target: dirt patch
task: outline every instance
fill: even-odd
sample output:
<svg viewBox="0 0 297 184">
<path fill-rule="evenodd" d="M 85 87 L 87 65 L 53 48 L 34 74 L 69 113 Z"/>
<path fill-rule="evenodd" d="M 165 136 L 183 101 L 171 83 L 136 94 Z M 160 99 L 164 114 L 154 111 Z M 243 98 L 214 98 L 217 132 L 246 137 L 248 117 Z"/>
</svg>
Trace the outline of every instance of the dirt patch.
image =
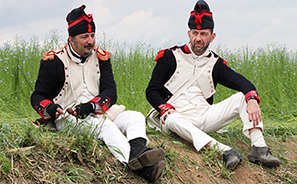
<svg viewBox="0 0 297 184">
<path fill-rule="evenodd" d="M 248 155 L 251 150 L 251 147 L 240 141 L 236 142 L 237 146 L 243 149 L 246 149 L 243 161 L 232 171 L 222 168 L 220 169 L 216 167 L 207 165 L 203 160 L 201 152 L 197 152 L 191 144 L 179 138 L 175 138 L 177 142 L 181 142 L 182 144 L 187 146 L 187 148 L 182 147 L 178 144 L 173 144 L 168 141 L 169 149 L 175 149 L 179 156 L 176 156 L 177 161 L 176 162 L 177 168 L 171 168 L 169 169 L 178 171 L 174 173 L 179 180 L 168 179 L 167 176 L 163 178 L 161 183 L 225 183 L 241 183 L 245 184 L 256 183 L 296 183 L 297 172 L 296 165 L 297 167 L 296 148 L 297 144 L 296 137 L 293 137 L 284 142 L 278 139 L 274 139 L 274 144 L 279 147 L 272 149 L 272 154 L 282 159 L 282 166 L 275 168 L 265 167 L 255 164 L 249 162 L 247 158 Z M 222 159 L 219 155 L 218 159 Z M 153 140 L 152 144 L 154 144 Z M 221 175 L 225 172 L 225 174 Z"/>
</svg>

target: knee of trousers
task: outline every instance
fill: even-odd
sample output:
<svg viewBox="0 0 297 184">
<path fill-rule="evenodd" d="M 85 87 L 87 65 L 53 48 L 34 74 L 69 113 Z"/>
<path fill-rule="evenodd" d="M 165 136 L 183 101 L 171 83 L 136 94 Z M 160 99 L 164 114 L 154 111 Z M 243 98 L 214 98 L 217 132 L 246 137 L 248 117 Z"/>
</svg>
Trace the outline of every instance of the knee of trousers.
<svg viewBox="0 0 297 184">
<path fill-rule="evenodd" d="M 245 96 L 242 92 L 238 92 L 233 95 L 232 96 L 238 100 L 240 102 L 245 102 Z"/>
<path fill-rule="evenodd" d="M 97 138 L 104 141 L 104 142 L 108 141 L 105 139 L 109 139 L 109 138 L 111 135 L 115 137 L 117 137 L 119 136 L 124 138 L 124 136 L 123 134 L 117 126 L 116 124 L 111 121 L 106 121 L 104 122 L 98 126 L 98 127 L 95 132 L 96 134 L 97 132 Z"/>
<path fill-rule="evenodd" d="M 146 127 L 145 118 L 143 114 L 137 111 L 124 111 L 115 119 L 116 123 L 120 128 L 122 132 L 126 135 L 127 135 L 127 139 L 130 140 L 138 137 L 142 137 L 148 140 L 148 139 L 146 135 Z"/>
<path fill-rule="evenodd" d="M 93 124 L 93 126 L 95 126 L 100 130 L 98 131 L 108 132 L 108 131 L 112 132 L 112 130 L 117 129 L 119 128 L 111 121 L 107 119 L 103 120 L 101 123 Z"/>
<path fill-rule="evenodd" d="M 131 122 L 133 124 L 138 123 L 145 124 L 145 118 L 143 114 L 137 111 L 125 111 L 122 113 L 125 117 L 129 118 L 129 122 Z"/>
<path fill-rule="evenodd" d="M 166 119 L 165 125 L 169 127 L 168 128 L 172 127 L 173 126 L 179 122 L 185 119 L 186 118 L 182 117 L 182 115 L 178 113 L 173 113 L 169 115 Z"/>
<path fill-rule="evenodd" d="M 229 98 L 232 98 L 232 104 L 234 104 L 240 111 L 240 109 L 242 110 L 246 110 L 247 104 L 245 100 L 245 95 L 241 92 L 237 92 L 239 93 L 236 93 Z"/>
</svg>

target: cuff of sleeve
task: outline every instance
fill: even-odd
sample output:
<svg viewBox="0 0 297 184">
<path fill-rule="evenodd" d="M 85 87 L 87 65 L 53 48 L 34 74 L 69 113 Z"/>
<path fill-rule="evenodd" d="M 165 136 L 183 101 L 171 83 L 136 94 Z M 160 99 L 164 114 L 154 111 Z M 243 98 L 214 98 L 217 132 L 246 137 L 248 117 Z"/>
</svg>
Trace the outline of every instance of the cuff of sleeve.
<svg viewBox="0 0 297 184">
<path fill-rule="evenodd" d="M 161 116 L 170 109 L 174 109 L 175 110 L 174 106 L 170 105 L 172 104 L 167 103 L 166 104 L 162 104 L 157 107 L 159 107 Z"/>
<path fill-rule="evenodd" d="M 35 105 L 34 108 L 42 118 L 46 120 L 51 118 L 49 117 L 51 116 L 47 116 L 48 113 L 45 111 L 47 110 L 45 110 L 48 105 L 54 103 L 51 101 L 46 99 L 40 102 L 40 103 Z"/>
<path fill-rule="evenodd" d="M 95 111 L 96 114 L 101 114 L 105 113 L 108 109 L 109 108 L 108 105 L 110 101 L 110 100 L 107 96 L 104 101 L 103 99 L 99 97 L 96 97 L 94 98 L 88 102 L 93 102 L 97 105 L 94 106 L 96 106 Z"/>
<path fill-rule="evenodd" d="M 245 99 L 247 103 L 250 99 L 256 99 L 259 105 L 260 103 L 260 99 L 256 91 L 254 90 L 253 90 L 249 92 L 245 95 Z"/>
</svg>

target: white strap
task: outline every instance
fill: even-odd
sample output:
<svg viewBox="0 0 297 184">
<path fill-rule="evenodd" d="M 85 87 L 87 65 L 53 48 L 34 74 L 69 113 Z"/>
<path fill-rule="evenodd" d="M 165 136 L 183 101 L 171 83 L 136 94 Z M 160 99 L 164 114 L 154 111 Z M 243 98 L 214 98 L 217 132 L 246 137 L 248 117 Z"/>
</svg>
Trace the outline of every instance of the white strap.
<svg viewBox="0 0 297 184">
<path fill-rule="evenodd" d="M 194 75 L 186 82 L 178 89 L 177 90 L 177 91 L 173 93 L 172 97 L 166 102 L 169 103 L 173 101 L 178 97 L 179 97 L 182 92 L 187 88 L 193 84 L 193 82 L 197 80 L 206 69 L 207 67 L 207 65 L 205 65 L 201 67 L 198 71 L 199 72 L 194 73 L 196 74 Z"/>
</svg>

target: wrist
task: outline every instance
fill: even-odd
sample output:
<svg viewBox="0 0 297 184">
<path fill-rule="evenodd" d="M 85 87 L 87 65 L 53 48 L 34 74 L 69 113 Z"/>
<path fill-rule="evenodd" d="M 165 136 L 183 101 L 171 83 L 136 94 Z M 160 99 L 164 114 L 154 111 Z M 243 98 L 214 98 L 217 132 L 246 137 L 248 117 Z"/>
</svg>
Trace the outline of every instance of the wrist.
<svg viewBox="0 0 297 184">
<path fill-rule="evenodd" d="M 93 113 L 96 109 L 96 106 L 94 102 L 87 102 L 91 104 L 93 111 Z"/>
<path fill-rule="evenodd" d="M 257 100 L 258 105 L 260 103 L 260 99 L 256 91 L 254 90 L 253 90 L 249 92 L 245 95 L 245 98 L 246 102 L 247 102 L 252 99 Z"/>
<path fill-rule="evenodd" d="M 251 96 L 247 98 L 246 101 L 247 102 L 250 100 L 258 100 L 253 96 Z"/>
<path fill-rule="evenodd" d="M 101 114 L 105 113 L 109 108 L 110 100 L 107 96 L 105 98 L 97 97 L 94 98 L 89 101 L 90 103 L 91 101 L 94 105 L 94 112 L 97 114 Z M 98 107 L 99 105 L 99 109 Z"/>
<path fill-rule="evenodd" d="M 166 104 L 162 104 L 157 107 L 161 110 L 160 111 L 161 116 L 166 112 L 171 109 L 174 109 L 175 110 L 174 106 L 170 105 L 172 104 L 167 103 Z"/>
</svg>

